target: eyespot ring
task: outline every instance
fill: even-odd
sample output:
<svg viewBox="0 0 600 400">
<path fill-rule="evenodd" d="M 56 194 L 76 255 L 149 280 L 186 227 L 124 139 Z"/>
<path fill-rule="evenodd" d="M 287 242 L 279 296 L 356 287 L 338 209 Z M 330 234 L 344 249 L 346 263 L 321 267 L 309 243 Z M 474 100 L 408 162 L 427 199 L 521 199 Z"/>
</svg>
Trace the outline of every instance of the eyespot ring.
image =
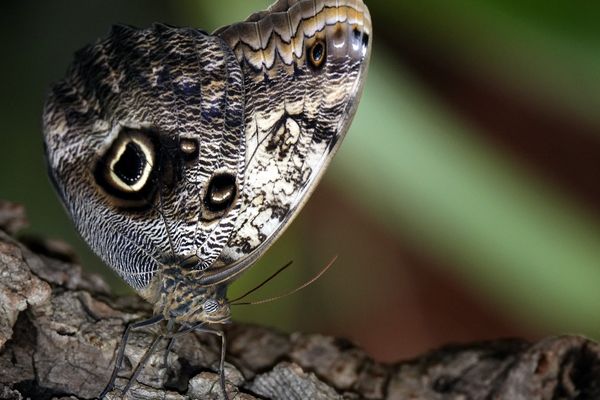
<svg viewBox="0 0 600 400">
<path fill-rule="evenodd" d="M 110 196 L 111 200 L 115 200 L 119 206 L 128 207 L 138 207 L 149 204 L 158 185 L 156 179 L 159 148 L 155 133 L 150 131 L 127 128 L 123 128 L 97 161 L 94 170 L 94 177 L 97 184 Z"/>
<path fill-rule="evenodd" d="M 321 39 L 317 39 L 307 50 L 307 58 L 311 66 L 315 69 L 319 69 L 323 67 L 325 63 L 327 56 L 326 43 Z"/>
<path fill-rule="evenodd" d="M 142 189 L 149 179 L 152 168 L 152 161 L 154 158 L 154 148 L 134 137 L 129 140 L 119 143 L 113 151 L 114 152 L 109 161 L 107 174 L 110 176 L 110 181 L 120 190 L 124 192 L 137 192 Z"/>
</svg>

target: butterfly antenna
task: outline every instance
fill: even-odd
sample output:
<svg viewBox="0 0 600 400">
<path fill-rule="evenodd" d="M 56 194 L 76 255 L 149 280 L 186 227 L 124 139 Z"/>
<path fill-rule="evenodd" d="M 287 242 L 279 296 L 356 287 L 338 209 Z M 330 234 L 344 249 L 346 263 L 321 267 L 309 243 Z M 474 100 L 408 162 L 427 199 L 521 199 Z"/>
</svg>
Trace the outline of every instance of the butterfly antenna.
<svg viewBox="0 0 600 400">
<path fill-rule="evenodd" d="M 334 264 L 338 257 L 337 255 L 323 268 L 312 278 L 300 286 L 287 293 L 277 296 L 261 300 L 250 302 L 231 302 L 232 305 L 255 305 L 262 304 L 274 301 L 279 300 L 292 295 L 309 286 L 317 280 Z"/>
<path fill-rule="evenodd" d="M 232 304 L 243 299 L 244 298 L 253 293 L 262 287 L 286 269 L 292 265 L 293 261 L 290 261 L 281 267 L 275 272 L 261 283 L 253 288 L 242 295 L 230 301 Z"/>
</svg>

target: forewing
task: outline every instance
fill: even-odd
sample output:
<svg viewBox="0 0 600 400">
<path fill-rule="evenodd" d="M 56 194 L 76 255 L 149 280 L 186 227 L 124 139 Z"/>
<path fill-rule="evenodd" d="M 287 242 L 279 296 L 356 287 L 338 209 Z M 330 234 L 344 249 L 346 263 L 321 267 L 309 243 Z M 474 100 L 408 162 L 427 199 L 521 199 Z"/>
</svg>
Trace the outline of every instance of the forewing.
<svg viewBox="0 0 600 400">
<path fill-rule="evenodd" d="M 243 186 L 244 155 L 243 78 L 239 64 L 229 47 L 220 39 L 197 30 L 156 24 L 146 30 L 116 25 L 108 37 L 78 52 L 67 76 L 53 87 L 46 103 L 44 114 L 44 137 L 50 174 L 79 231 L 95 252 L 136 290 L 148 298 L 148 290 L 164 264 L 176 263 L 203 270 L 213 264 L 227 242 L 240 205 L 235 189 L 230 203 L 223 209 L 209 208 L 210 188 L 222 189 L 223 183 Z"/>
</svg>

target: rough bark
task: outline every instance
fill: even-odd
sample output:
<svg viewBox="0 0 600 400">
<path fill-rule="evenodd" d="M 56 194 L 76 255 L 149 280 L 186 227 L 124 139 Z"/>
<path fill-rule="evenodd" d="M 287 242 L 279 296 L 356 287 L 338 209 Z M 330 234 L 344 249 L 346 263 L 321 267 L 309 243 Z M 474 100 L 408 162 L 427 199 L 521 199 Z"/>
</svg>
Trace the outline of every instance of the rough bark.
<svg viewBox="0 0 600 400">
<path fill-rule="evenodd" d="M 233 323 L 227 330 L 228 345 L 226 375 L 231 398 L 240 399 L 600 399 L 600 345 L 578 336 L 553 337 L 534 343 L 513 339 L 444 347 L 413 360 L 389 364 L 377 363 L 363 351 L 346 340 L 315 334 L 286 334 L 267 328 Z M 109 379 L 118 343 L 127 324 L 150 316 L 150 306 L 135 296 L 115 298 L 100 278 L 84 273 L 67 246 L 57 242 L 39 241 L 18 241 L 10 236 L 26 223 L 23 208 L 0 201 L 0 399 L 87 399 L 96 397 Z M 216 337 L 193 333 L 179 338 L 165 361 L 165 343 L 154 355 L 126 398 L 135 399 L 221 399 L 217 373 L 219 342 Z M 154 337 L 151 330 L 132 333 L 117 387 L 122 387 Z M 118 390 L 108 395 L 108 399 L 120 398 Z"/>
</svg>

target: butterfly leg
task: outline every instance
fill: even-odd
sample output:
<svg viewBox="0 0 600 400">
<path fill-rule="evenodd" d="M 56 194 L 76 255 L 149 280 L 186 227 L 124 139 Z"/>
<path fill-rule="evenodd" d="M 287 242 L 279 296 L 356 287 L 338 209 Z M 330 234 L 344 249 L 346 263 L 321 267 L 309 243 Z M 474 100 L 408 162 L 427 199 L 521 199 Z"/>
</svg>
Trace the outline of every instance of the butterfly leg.
<svg viewBox="0 0 600 400">
<path fill-rule="evenodd" d="M 163 316 L 156 316 L 147 320 L 139 321 L 128 325 L 124 333 L 119 346 L 116 359 L 114 368 L 109 381 L 107 385 L 100 395 L 99 394 L 99 399 L 103 399 L 114 387 L 115 381 L 123 360 L 125 348 L 128 340 L 130 331 L 138 329 L 145 327 L 151 326 L 160 322 L 163 320 Z"/>
<path fill-rule="evenodd" d="M 177 338 L 186 334 L 194 330 L 194 327 L 181 327 L 177 332 L 173 333 L 169 333 L 169 341 L 165 351 L 164 360 L 164 364 L 166 368 L 168 365 L 168 356 L 173 347 L 174 343 Z"/>
<path fill-rule="evenodd" d="M 122 395 L 124 396 L 130 388 L 134 382 L 136 382 L 137 378 L 142 371 L 149 358 L 156 348 L 156 347 L 159 342 L 163 337 L 162 335 L 158 335 L 151 344 L 150 348 L 146 351 L 144 355 L 138 364 L 127 384 L 122 391 Z"/>
<path fill-rule="evenodd" d="M 165 368 L 168 368 L 168 358 L 169 354 L 171 351 L 174 344 L 175 338 L 174 336 L 173 336 L 169 338 L 169 341 L 165 350 L 163 361 Z"/>
<path fill-rule="evenodd" d="M 226 345 L 226 340 L 224 331 L 217 329 L 210 328 L 202 326 L 198 326 L 194 327 L 195 331 L 203 333 L 210 333 L 219 336 L 221 339 L 221 351 L 219 367 L 219 376 L 221 389 L 225 400 L 230 400 L 226 390 L 225 379 L 225 373 L 224 369 L 225 365 Z"/>
</svg>

